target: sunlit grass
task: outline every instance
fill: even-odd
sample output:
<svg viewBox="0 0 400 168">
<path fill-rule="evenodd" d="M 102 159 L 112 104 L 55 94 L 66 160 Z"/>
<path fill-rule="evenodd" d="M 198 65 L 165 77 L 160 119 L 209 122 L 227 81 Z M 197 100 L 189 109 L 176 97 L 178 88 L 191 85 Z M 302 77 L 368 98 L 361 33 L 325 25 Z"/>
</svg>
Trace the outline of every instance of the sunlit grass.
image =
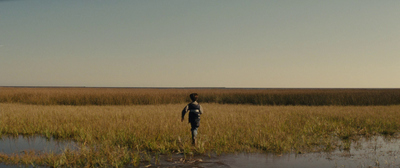
<svg viewBox="0 0 400 168">
<path fill-rule="evenodd" d="M 193 92 L 199 93 L 199 101 L 203 103 L 234 104 L 274 105 L 309 105 L 313 106 L 332 105 L 400 105 L 400 89 L 144 89 L 122 88 L 22 88 L 0 87 L 0 103 L 16 103 L 46 105 L 146 105 L 175 104 L 184 103 L 190 101 L 188 95 Z"/>
<path fill-rule="evenodd" d="M 37 154 L 27 153 L 13 156 L 5 155 L 0 155 L 0 162 L 27 164 L 34 164 L 54 166 L 106 166 L 136 165 L 159 154 L 170 154 L 174 153 L 197 154 L 237 152 L 262 152 L 275 153 L 329 151 L 338 148 L 346 149 L 346 140 L 355 138 L 359 136 L 369 136 L 378 134 L 389 135 L 399 132 L 400 120 L 400 106 L 269 106 L 213 104 L 202 103 L 206 113 L 202 116 L 199 132 L 199 142 L 197 147 L 191 146 L 190 133 L 190 125 L 186 122 L 180 122 L 181 111 L 185 104 L 143 105 L 119 106 L 65 106 L 55 105 L 49 106 L 1 103 L 0 110 L 0 134 L 5 135 L 42 135 L 62 139 L 70 139 L 83 143 L 79 151 L 66 151 L 62 154 Z"/>
</svg>

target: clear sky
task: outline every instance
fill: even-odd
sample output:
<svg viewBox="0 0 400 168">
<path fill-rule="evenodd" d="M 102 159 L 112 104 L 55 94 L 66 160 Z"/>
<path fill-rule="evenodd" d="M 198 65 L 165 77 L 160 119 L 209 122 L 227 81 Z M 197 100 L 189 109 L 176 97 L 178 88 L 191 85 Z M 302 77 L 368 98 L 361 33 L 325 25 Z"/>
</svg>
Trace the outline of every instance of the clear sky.
<svg viewBox="0 0 400 168">
<path fill-rule="evenodd" d="M 400 0 L 394 0 L 266 0 L 253 1 L 243 0 L 158 0 L 83 0 L 0 0 L 0 86 L 76 86 L 99 87 L 235 87 L 280 88 L 400 88 L 400 9 Z"/>
</svg>

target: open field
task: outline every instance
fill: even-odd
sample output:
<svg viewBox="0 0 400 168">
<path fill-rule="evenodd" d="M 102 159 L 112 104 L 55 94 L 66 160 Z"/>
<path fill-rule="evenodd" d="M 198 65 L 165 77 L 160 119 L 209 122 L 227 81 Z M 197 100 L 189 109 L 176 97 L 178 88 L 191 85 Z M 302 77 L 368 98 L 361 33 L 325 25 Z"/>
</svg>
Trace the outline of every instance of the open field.
<svg viewBox="0 0 400 168">
<path fill-rule="evenodd" d="M 189 94 L 193 92 L 200 93 L 199 102 L 204 103 L 233 104 L 273 105 L 303 105 L 310 106 L 333 105 L 341 106 L 356 105 L 400 105 L 400 89 L 145 89 L 123 88 L 24 88 L 0 87 L 0 103 L 16 103 L 46 105 L 145 105 L 176 104 L 189 102 Z"/>
<path fill-rule="evenodd" d="M 329 151 L 339 148 L 345 150 L 350 148 L 350 139 L 356 139 L 361 136 L 366 137 L 373 135 L 391 135 L 400 131 L 400 105 L 384 106 L 264 106 L 254 105 L 202 103 L 205 110 L 199 130 L 199 146 L 191 147 L 190 136 L 190 125 L 185 122 L 180 122 L 180 113 L 185 104 L 132 105 L 128 106 L 94 106 L 90 105 L 82 106 L 58 105 L 32 105 L 16 103 L 0 103 L 0 132 L 2 136 L 15 135 L 42 135 L 62 139 L 70 139 L 83 144 L 78 151 L 67 150 L 62 154 L 26 152 L 15 155 L 0 154 L 0 162 L 26 164 L 56 166 L 93 166 L 104 167 L 128 165 L 138 165 L 162 154 L 170 155 L 174 153 L 195 154 L 201 154 L 239 152 L 256 152 L 275 153 Z"/>
</svg>

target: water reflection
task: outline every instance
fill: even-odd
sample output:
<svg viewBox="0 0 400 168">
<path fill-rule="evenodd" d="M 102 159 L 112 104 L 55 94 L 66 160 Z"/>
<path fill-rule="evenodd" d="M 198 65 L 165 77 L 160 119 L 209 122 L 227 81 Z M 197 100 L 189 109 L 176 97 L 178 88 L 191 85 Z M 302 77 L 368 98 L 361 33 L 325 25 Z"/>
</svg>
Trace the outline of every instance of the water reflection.
<svg viewBox="0 0 400 168">
<path fill-rule="evenodd" d="M 16 136 L 18 137 L 3 136 L 0 140 L 0 152 L 1 152 L 5 154 L 17 154 L 24 151 L 28 151 L 33 150 L 37 152 L 47 152 L 60 153 L 67 148 L 72 149 L 70 150 L 75 150 L 77 149 L 77 145 L 76 143 L 72 141 L 60 140 L 56 140 L 52 138 L 50 139 L 40 136 Z"/>
<path fill-rule="evenodd" d="M 386 139 L 380 136 L 367 139 L 364 138 L 352 143 L 349 150 L 337 150 L 333 152 L 326 153 L 328 152 L 301 154 L 288 154 L 280 156 L 269 154 L 246 154 L 228 155 L 220 157 L 218 160 L 230 167 L 275 167 L 279 168 L 288 167 L 396 167 L 400 166 L 400 159 L 398 159 L 400 152 L 400 139 Z"/>
<path fill-rule="evenodd" d="M 387 139 L 380 136 L 378 137 L 373 137 L 368 139 L 362 138 L 356 141 L 351 142 L 350 148 L 345 148 L 348 150 L 339 149 L 332 152 L 309 153 L 303 154 L 285 154 L 281 155 L 265 154 L 256 154 L 252 153 L 248 154 L 243 153 L 237 154 L 230 154 L 219 156 L 214 156 L 210 157 L 206 156 L 201 156 L 185 157 L 182 155 L 164 156 L 159 165 L 152 162 L 152 166 L 183 167 L 210 167 L 214 168 L 227 167 L 235 168 L 248 167 L 262 168 L 266 167 L 279 168 L 296 167 L 294 168 L 325 167 L 400 167 L 400 161 L 400 139 Z"/>
<path fill-rule="evenodd" d="M 229 167 L 233 168 L 246 167 L 266 167 L 281 168 L 292 167 L 329 167 L 400 167 L 400 137 L 390 139 L 380 136 L 367 139 L 363 138 L 352 142 L 349 148 L 340 148 L 332 152 L 309 153 L 303 154 L 285 154 L 281 155 L 265 154 L 247 154 L 243 153 L 237 154 L 230 154 L 219 156 L 185 156 L 181 154 L 163 155 L 159 157 L 152 157 L 150 162 L 142 162 L 139 166 L 174 167 L 207 167 L 216 168 Z M 43 152 L 49 152 L 60 153 L 66 148 L 77 150 L 77 144 L 71 141 L 59 141 L 38 136 L 28 137 L 19 136 L 14 138 L 10 137 L 3 137 L 0 141 L 0 151 L 7 154 L 18 153 L 25 150 L 33 150 Z M 159 158 L 158 162 L 155 158 Z M 5 166 L 0 164 L 0 167 Z"/>
</svg>

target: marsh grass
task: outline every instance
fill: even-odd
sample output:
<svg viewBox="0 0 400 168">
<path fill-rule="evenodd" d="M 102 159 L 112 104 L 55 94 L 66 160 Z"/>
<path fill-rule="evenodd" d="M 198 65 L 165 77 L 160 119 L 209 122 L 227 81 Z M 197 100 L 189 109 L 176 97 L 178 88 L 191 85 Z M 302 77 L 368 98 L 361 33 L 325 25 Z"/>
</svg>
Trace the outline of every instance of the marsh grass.
<svg viewBox="0 0 400 168">
<path fill-rule="evenodd" d="M 271 105 L 304 105 L 311 106 L 334 105 L 342 106 L 357 105 L 400 105 L 400 89 L 145 89 L 123 88 L 24 88 L 0 87 L 0 103 L 17 103 L 43 105 L 147 105 L 170 104 L 178 104 L 190 101 L 188 95 L 194 91 L 200 94 L 199 101 L 203 103 L 234 104 Z"/>
<path fill-rule="evenodd" d="M 173 153 L 182 153 L 186 156 L 200 154 L 214 153 L 247 152 L 286 153 L 291 152 L 299 153 L 321 151 L 331 151 L 338 148 L 346 150 L 349 146 L 348 142 L 360 136 L 383 135 L 391 135 L 399 131 L 400 106 L 270 106 L 215 104 L 202 103 L 206 113 L 202 116 L 199 132 L 199 145 L 195 147 L 191 146 L 190 133 L 190 125 L 186 122 L 180 122 L 180 113 L 185 104 L 138 105 L 124 106 L 91 106 L 31 105 L 12 103 L 0 103 L 0 135 L 42 135 L 59 139 L 68 139 L 82 143 L 78 151 L 66 150 L 61 154 L 54 154 L 50 153 L 40 154 L 30 152 L 14 155 L 0 154 L 0 162 L 29 165 L 45 165 L 55 167 L 65 166 L 70 167 L 119 167 L 129 165 L 138 166 L 159 159 L 159 155 L 169 155 Z"/>
</svg>

